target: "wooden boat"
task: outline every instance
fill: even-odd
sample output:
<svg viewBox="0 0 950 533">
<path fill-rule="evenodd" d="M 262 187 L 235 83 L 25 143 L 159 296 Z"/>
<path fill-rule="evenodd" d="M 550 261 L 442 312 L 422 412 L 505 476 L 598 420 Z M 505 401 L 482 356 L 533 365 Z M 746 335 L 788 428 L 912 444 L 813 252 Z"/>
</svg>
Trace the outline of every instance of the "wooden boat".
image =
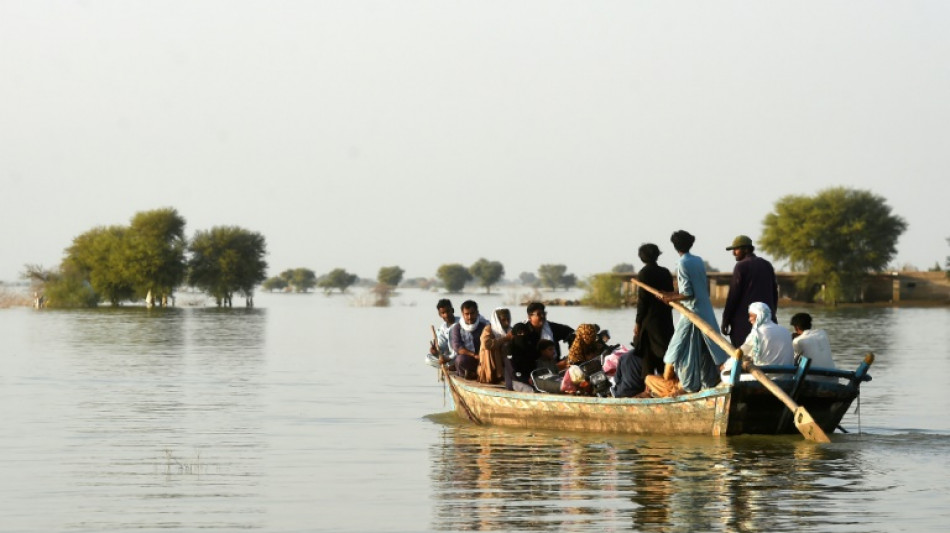
<svg viewBox="0 0 950 533">
<path fill-rule="evenodd" d="M 669 398 L 636 399 L 509 391 L 500 386 L 483 384 L 447 374 L 457 413 L 475 423 L 516 428 L 644 435 L 695 435 L 792 434 L 797 432 L 790 410 L 761 383 L 742 379 L 740 365 L 736 365 L 732 375 L 734 385 L 722 384 L 713 388 Z M 765 373 L 797 403 L 808 411 L 822 430 L 830 434 L 836 429 L 859 392 L 860 384 L 871 379 L 868 371 L 875 357 L 869 353 L 855 372 L 825 369 L 811 369 L 807 357 L 797 366 L 764 366 L 759 369 Z"/>
</svg>

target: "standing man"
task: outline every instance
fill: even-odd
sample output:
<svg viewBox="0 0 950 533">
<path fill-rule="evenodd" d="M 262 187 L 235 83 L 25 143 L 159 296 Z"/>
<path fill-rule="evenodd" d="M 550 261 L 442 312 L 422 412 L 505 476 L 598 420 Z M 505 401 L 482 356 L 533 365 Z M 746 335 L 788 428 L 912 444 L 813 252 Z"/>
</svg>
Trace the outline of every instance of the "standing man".
<svg viewBox="0 0 950 533">
<path fill-rule="evenodd" d="M 665 365 L 663 375 L 648 375 L 645 379 L 645 385 L 653 397 L 670 397 L 684 392 L 696 392 L 701 389 L 715 387 L 720 382 L 719 367 L 729 359 L 729 355 L 685 316 L 681 315 L 664 358 Z M 672 246 L 680 255 L 677 265 L 678 293 L 665 292 L 661 298 L 664 303 L 676 301 L 700 317 L 713 328 L 717 327 L 714 311 L 710 300 L 708 280 L 703 259 L 690 253 L 696 237 L 683 230 L 678 230 L 671 237 Z"/>
<path fill-rule="evenodd" d="M 740 347 L 751 331 L 752 327 L 748 318 L 748 307 L 755 302 L 763 302 L 769 307 L 772 321 L 777 323 L 778 284 L 773 267 L 769 261 L 755 255 L 751 238 L 740 234 L 726 250 L 732 252 L 736 261 L 722 318 L 722 333 L 729 336 L 734 347 Z"/>
<path fill-rule="evenodd" d="M 657 372 L 663 372 L 664 367 L 663 360 L 674 330 L 671 308 L 643 288 L 637 288 L 637 310 L 635 322 L 633 343 L 635 350 L 642 358 L 640 381 Z M 660 253 L 658 246 L 652 243 L 645 243 L 638 250 L 638 256 L 644 264 L 637 276 L 638 280 L 662 292 L 673 292 L 672 274 L 668 269 L 657 264 Z"/>
</svg>

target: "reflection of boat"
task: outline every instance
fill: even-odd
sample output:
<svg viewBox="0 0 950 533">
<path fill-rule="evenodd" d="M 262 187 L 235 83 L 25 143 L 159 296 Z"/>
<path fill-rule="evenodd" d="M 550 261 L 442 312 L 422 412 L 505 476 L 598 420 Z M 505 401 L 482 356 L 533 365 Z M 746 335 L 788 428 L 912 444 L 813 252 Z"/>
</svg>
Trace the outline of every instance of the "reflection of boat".
<svg viewBox="0 0 950 533">
<path fill-rule="evenodd" d="M 457 412 L 477 423 L 511 427 L 608 433 L 683 435 L 790 434 L 797 432 L 790 410 L 759 382 L 740 379 L 741 368 L 737 364 L 733 374 L 733 385 L 722 384 L 717 387 L 675 397 L 639 399 L 513 392 L 496 385 L 487 385 L 451 376 L 451 388 Z M 826 433 L 831 433 L 840 423 L 859 391 L 860 383 L 871 379 L 868 373 L 874 355 L 869 354 L 855 372 L 810 368 L 807 358 L 798 367 L 760 366 L 796 403 L 805 408 Z"/>
</svg>

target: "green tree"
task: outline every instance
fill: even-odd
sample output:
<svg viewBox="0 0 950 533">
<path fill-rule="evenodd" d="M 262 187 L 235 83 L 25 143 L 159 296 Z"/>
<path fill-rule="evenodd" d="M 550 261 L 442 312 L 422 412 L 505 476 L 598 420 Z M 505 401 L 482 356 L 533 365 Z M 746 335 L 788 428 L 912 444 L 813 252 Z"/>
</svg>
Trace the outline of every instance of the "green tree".
<svg viewBox="0 0 950 533">
<path fill-rule="evenodd" d="M 185 253 L 187 245 L 184 234 L 185 221 L 173 207 L 137 213 L 132 219 L 127 237 L 124 260 L 130 267 L 128 274 L 133 281 L 139 295 L 144 296 L 149 292 L 159 296 L 162 306 L 167 305 L 167 299 L 186 278 L 186 266 Z"/>
<path fill-rule="evenodd" d="M 577 279 L 575 275 L 566 273 L 567 267 L 562 264 L 542 264 L 538 270 L 538 275 L 541 285 L 551 288 L 553 290 L 559 287 L 569 288 L 576 285 Z"/>
<path fill-rule="evenodd" d="M 449 293 L 458 293 L 464 288 L 465 284 L 474 278 L 467 267 L 457 263 L 444 264 L 439 267 L 436 274 L 446 288 Z"/>
<path fill-rule="evenodd" d="M 578 281 L 576 275 L 568 273 L 562 276 L 560 281 L 560 285 L 565 289 L 569 289 L 572 287 L 576 286 Z"/>
<path fill-rule="evenodd" d="M 486 287 L 486 293 L 490 295 L 490 290 L 491 286 L 496 284 L 500 281 L 504 274 L 504 268 L 501 262 L 495 261 L 489 261 L 484 258 L 480 258 L 469 267 L 469 271 L 473 278 L 477 278 L 481 287 Z"/>
<path fill-rule="evenodd" d="M 814 197 L 792 195 L 781 198 L 775 205 L 774 211 L 765 216 L 760 247 L 777 259 L 785 260 L 793 271 L 804 271 L 809 273 L 801 283 L 802 288 L 824 286 L 823 300 L 829 303 L 862 299 L 862 282 L 866 273 L 884 269 L 896 253 L 896 242 L 907 226 L 903 218 L 893 214 L 883 198 L 866 191 L 837 187 L 821 191 Z"/>
<path fill-rule="evenodd" d="M 287 280 L 279 276 L 275 276 L 267 279 L 262 283 L 261 288 L 266 291 L 272 292 L 276 290 L 277 291 L 283 291 L 289 286 Z"/>
<path fill-rule="evenodd" d="M 629 263 L 621 263 L 613 266 L 612 272 L 617 273 L 628 273 L 635 272 L 635 268 L 633 264 Z"/>
<path fill-rule="evenodd" d="M 313 270 L 301 267 L 290 270 L 289 285 L 293 287 L 296 293 L 304 293 L 316 287 L 317 283 L 317 278 L 316 274 Z"/>
<path fill-rule="evenodd" d="M 82 302 L 88 300 L 87 289 L 91 289 L 95 295 L 96 301 L 106 300 L 113 306 L 118 306 L 121 302 L 134 299 L 136 295 L 134 269 L 136 263 L 129 258 L 129 229 L 119 226 L 94 228 L 74 238 L 72 245 L 67 248 L 61 271 L 67 273 L 66 278 L 77 278 L 88 283 L 88 287 L 84 286 L 80 289 L 81 294 L 68 300 Z M 64 300 L 63 291 L 68 287 L 77 288 L 81 286 L 74 283 L 60 284 L 59 300 Z"/>
<path fill-rule="evenodd" d="M 621 306 L 623 302 L 621 290 L 622 286 L 621 278 L 608 273 L 591 276 L 583 285 L 586 291 L 586 293 L 582 300 L 585 305 L 598 308 L 617 308 Z"/>
<path fill-rule="evenodd" d="M 336 268 L 323 276 L 318 280 L 318 284 L 325 292 L 329 292 L 334 288 L 339 289 L 341 293 L 345 292 L 348 287 L 356 283 L 359 279 L 357 275 L 348 273 L 347 271 L 341 268 Z"/>
<path fill-rule="evenodd" d="M 566 272 L 567 268 L 564 264 L 541 264 L 538 269 L 538 277 L 540 284 L 554 290 L 561 284 L 561 280 Z"/>
<path fill-rule="evenodd" d="M 397 287 L 402 280 L 404 274 L 404 270 L 397 266 L 391 266 L 387 267 L 381 267 L 377 276 L 377 280 L 380 284 L 389 286 L 390 287 Z"/>
<path fill-rule="evenodd" d="M 253 306 L 253 289 L 266 278 L 267 263 L 264 259 L 266 252 L 266 241 L 262 235 L 239 227 L 231 226 L 219 226 L 207 231 L 197 231 L 189 247 L 192 256 L 189 261 L 188 280 L 189 285 L 201 289 L 216 299 L 217 305 L 231 307 L 234 292 L 244 295 L 248 307 Z"/>
<path fill-rule="evenodd" d="M 536 287 L 538 283 L 538 278 L 534 273 L 528 272 L 523 272 L 519 274 L 519 280 L 523 285 L 532 287 Z"/>
<path fill-rule="evenodd" d="M 84 274 L 71 265 L 65 264 L 60 270 L 48 273 L 47 278 L 43 285 L 43 295 L 46 306 L 52 308 L 83 308 L 96 307 L 100 299 L 84 276 Z"/>
</svg>

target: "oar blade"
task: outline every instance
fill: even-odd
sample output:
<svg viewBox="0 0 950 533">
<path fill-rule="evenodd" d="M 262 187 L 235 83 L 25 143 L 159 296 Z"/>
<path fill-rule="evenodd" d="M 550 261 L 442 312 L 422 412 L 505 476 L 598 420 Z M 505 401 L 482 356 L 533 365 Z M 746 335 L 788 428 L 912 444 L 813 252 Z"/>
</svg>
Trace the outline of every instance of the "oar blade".
<svg viewBox="0 0 950 533">
<path fill-rule="evenodd" d="M 804 407 L 799 406 L 795 411 L 793 415 L 795 426 L 806 439 L 816 442 L 823 443 L 831 443 L 830 439 L 817 423 L 805 409 Z"/>
</svg>

